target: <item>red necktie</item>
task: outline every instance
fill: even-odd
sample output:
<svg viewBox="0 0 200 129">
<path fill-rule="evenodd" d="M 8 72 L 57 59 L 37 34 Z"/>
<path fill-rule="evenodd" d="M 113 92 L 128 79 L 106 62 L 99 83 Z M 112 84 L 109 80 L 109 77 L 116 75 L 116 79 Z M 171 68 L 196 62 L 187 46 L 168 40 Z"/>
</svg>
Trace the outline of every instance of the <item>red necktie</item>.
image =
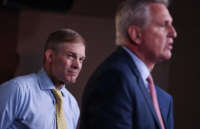
<svg viewBox="0 0 200 129">
<path fill-rule="evenodd" d="M 150 95 L 152 99 L 154 107 L 155 110 L 158 118 L 160 122 L 161 128 L 164 129 L 165 129 L 164 123 L 162 118 L 159 106 L 157 98 L 157 96 L 154 83 L 151 75 L 149 75 L 147 79 L 148 83 L 149 83 L 149 87 Z"/>
</svg>

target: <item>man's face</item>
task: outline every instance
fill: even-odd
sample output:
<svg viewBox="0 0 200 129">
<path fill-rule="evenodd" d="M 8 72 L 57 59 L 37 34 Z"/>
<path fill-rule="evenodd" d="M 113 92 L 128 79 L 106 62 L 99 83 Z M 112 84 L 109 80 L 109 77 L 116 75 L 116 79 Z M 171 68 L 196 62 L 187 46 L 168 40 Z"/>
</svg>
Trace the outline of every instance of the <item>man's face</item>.
<svg viewBox="0 0 200 129">
<path fill-rule="evenodd" d="M 171 55 L 171 51 L 173 47 L 173 40 L 177 35 L 177 34 L 172 24 L 172 18 L 167 8 L 162 4 L 154 3 L 150 3 L 152 4 L 149 4 L 150 13 L 150 17 L 145 28 L 142 31 L 142 44 L 140 49 L 149 61 L 152 61 L 156 63 L 162 60 L 170 59 L 172 54 Z"/>
<path fill-rule="evenodd" d="M 79 43 L 65 43 L 61 44 L 58 46 L 58 50 L 54 51 L 53 51 L 51 64 L 50 66 L 52 79 L 55 81 L 66 83 L 75 83 L 80 71 L 81 71 L 82 65 L 85 58 L 85 47 L 83 43 L 81 42 L 77 42 Z"/>
</svg>

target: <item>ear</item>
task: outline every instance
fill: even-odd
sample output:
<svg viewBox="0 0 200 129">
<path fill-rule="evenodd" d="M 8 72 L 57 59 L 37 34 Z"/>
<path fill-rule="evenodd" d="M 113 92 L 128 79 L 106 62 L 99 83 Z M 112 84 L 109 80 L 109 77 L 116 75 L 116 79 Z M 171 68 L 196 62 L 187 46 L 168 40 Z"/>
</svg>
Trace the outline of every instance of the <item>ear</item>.
<svg viewBox="0 0 200 129">
<path fill-rule="evenodd" d="M 137 44 L 137 45 L 141 44 L 142 39 L 141 38 L 142 33 L 141 32 L 141 28 L 140 27 L 135 25 L 130 25 L 132 26 L 129 26 L 128 30 L 129 38 L 133 41 L 135 41 L 133 42 Z"/>
<path fill-rule="evenodd" d="M 48 48 L 45 52 L 45 58 L 46 62 L 51 63 L 52 62 L 53 54 L 53 50 L 49 49 Z"/>
</svg>

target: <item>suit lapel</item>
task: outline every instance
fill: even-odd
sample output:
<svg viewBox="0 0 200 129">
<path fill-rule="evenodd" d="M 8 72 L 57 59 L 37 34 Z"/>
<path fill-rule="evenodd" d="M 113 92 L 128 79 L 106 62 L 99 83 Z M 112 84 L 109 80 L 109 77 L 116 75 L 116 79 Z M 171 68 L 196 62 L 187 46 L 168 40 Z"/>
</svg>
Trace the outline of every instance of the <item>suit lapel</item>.
<svg viewBox="0 0 200 129">
<path fill-rule="evenodd" d="M 153 116 L 160 129 L 161 129 L 161 126 L 158 118 L 156 113 L 151 99 L 147 89 L 146 88 L 142 79 L 140 77 L 138 80 L 139 87 L 146 101 L 148 106 L 149 106 L 149 110 L 150 109 Z"/>
<path fill-rule="evenodd" d="M 157 94 L 158 100 L 158 101 L 161 113 L 165 126 L 166 129 L 167 129 L 167 125 L 166 127 L 167 123 L 166 125 L 167 121 L 167 119 L 168 107 L 169 109 L 167 101 L 164 99 L 163 98 L 162 94 L 160 94 L 159 89 L 158 91 L 156 87 Z"/>
<path fill-rule="evenodd" d="M 135 64 L 130 56 L 125 50 L 120 47 L 119 47 L 117 51 L 117 52 L 121 53 L 119 54 L 125 56 L 123 57 L 129 65 L 131 70 L 132 70 L 133 74 L 136 75 L 138 82 L 139 88 L 141 91 L 145 99 L 147 104 L 149 106 L 149 110 L 150 109 L 153 116 L 160 129 L 161 129 L 160 123 L 158 118 L 154 109 L 153 104 L 147 89 L 146 90 L 145 85 L 139 72 Z"/>
</svg>

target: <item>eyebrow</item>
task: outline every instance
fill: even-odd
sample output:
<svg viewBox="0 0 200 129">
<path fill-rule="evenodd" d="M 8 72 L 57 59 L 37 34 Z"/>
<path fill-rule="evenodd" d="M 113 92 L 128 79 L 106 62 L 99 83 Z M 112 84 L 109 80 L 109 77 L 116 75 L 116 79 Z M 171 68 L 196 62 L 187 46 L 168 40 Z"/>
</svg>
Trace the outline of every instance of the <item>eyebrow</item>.
<svg viewBox="0 0 200 129">
<path fill-rule="evenodd" d="M 78 54 L 68 50 L 65 51 L 69 53 L 70 53 L 76 56 L 80 55 Z M 86 58 L 86 56 L 81 56 L 78 58 Z"/>
</svg>

